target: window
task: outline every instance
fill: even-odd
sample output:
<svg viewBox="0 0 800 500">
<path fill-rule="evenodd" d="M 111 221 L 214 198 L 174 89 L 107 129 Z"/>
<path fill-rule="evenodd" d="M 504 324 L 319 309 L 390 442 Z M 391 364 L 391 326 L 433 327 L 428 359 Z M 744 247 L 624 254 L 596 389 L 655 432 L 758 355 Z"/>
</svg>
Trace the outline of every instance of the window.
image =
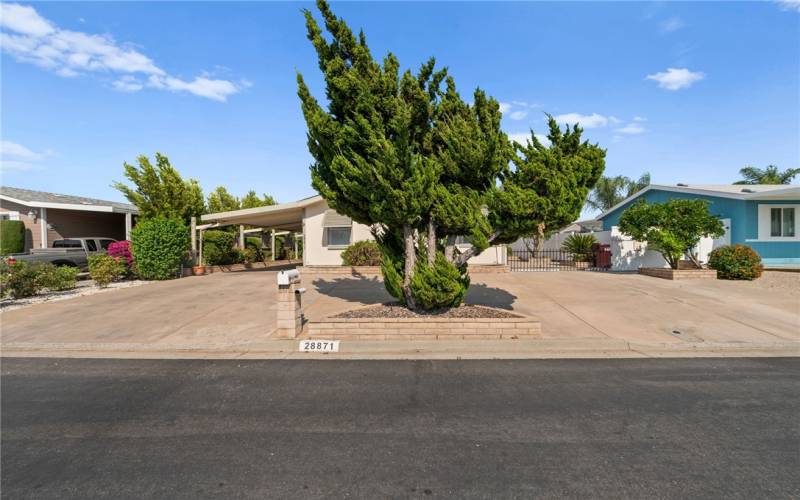
<svg viewBox="0 0 800 500">
<path fill-rule="evenodd" d="M 95 241 L 93 240 L 85 240 L 86 244 L 87 251 L 91 251 L 92 252 L 97 251 L 97 247 Z"/>
<path fill-rule="evenodd" d="M 14 211 L 11 211 L 7 212 L 0 212 L 0 220 L 19 220 L 19 212 Z"/>
<path fill-rule="evenodd" d="M 789 208 L 770 208 L 770 237 L 795 237 L 795 207 Z"/>
<path fill-rule="evenodd" d="M 53 242 L 53 248 L 82 248 L 80 240 L 72 239 L 64 239 L 62 240 L 57 240 Z"/>
<path fill-rule="evenodd" d="M 100 245 L 103 250 L 107 250 L 111 243 L 113 243 L 116 241 L 109 239 L 101 239 L 100 241 Z"/>
<path fill-rule="evenodd" d="M 346 246 L 350 244 L 351 236 L 351 227 L 330 227 L 326 229 L 327 236 L 326 237 L 326 246 Z"/>
</svg>

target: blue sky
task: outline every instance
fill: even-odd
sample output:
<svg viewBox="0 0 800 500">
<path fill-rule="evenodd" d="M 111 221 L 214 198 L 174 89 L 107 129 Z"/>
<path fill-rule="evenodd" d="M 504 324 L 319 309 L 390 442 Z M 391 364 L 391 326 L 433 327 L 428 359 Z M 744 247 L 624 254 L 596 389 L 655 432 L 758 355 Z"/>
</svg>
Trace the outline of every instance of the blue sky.
<svg viewBox="0 0 800 500">
<path fill-rule="evenodd" d="M 800 6 L 795 2 L 711 2 L 373 3 L 334 3 L 332 8 L 355 28 L 363 27 L 375 56 L 394 51 L 404 67 L 415 68 L 430 56 L 449 68 L 464 96 L 479 85 L 504 105 L 503 128 L 514 138 L 530 129 L 544 133 L 544 112 L 584 124 L 586 137 L 608 149 L 606 174 L 636 176 L 648 170 L 656 183 L 730 183 L 742 166 L 776 164 L 783 168 L 800 166 Z M 165 153 L 184 176 L 198 179 L 206 192 L 221 184 L 238 196 L 251 188 L 288 202 L 311 194 L 304 124 L 296 94 L 295 71 L 302 72 L 319 98 L 325 95 L 313 48 L 306 39 L 301 9 L 311 3 L 233 3 L 40 2 L 29 4 L 2 4 L 2 183 L 6 185 L 116 200 L 122 197 L 109 185 L 122 177 L 122 164 L 141 154 Z"/>
</svg>

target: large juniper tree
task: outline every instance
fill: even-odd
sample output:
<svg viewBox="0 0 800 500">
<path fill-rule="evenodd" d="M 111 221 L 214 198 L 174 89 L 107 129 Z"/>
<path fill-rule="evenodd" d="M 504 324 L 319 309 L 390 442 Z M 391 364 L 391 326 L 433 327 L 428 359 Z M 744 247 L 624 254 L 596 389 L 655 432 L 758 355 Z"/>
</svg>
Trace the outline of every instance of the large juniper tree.
<svg viewBox="0 0 800 500">
<path fill-rule="evenodd" d="M 432 58 L 416 72 L 400 72 L 400 63 L 391 52 L 379 63 L 371 54 L 362 31 L 356 37 L 343 20 L 334 16 L 325 0 L 317 0 L 328 38 L 309 11 L 305 11 L 307 34 L 315 48 L 326 83 L 327 110 L 311 94 L 302 76 L 298 74 L 298 91 L 308 128 L 308 146 L 315 161 L 311 167 L 312 184 L 333 209 L 360 223 L 373 226 L 384 255 L 384 281 L 390 293 L 410 307 L 434 307 L 460 304 L 469 282 L 466 273 L 466 261 L 495 242 L 507 242 L 529 233 L 543 224 L 566 224 L 577 217 L 586 195 L 603 171 L 604 150 L 580 141 L 580 128 L 561 132 L 551 118 L 549 149 L 535 139 L 516 156 L 500 126 L 499 104 L 479 89 L 474 91 L 471 104 L 463 101 L 446 69 L 436 69 Z M 460 254 L 453 243 L 456 236 L 468 236 L 473 248 Z"/>
</svg>

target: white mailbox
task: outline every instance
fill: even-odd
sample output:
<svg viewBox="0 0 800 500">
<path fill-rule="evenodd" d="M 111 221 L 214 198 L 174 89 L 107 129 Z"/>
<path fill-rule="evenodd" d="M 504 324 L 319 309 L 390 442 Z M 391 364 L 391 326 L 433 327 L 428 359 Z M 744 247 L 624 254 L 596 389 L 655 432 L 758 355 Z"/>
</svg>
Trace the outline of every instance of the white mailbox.
<svg viewBox="0 0 800 500">
<path fill-rule="evenodd" d="M 277 284 L 280 286 L 286 286 L 300 282 L 300 275 L 299 271 L 295 270 L 289 270 L 287 271 L 282 271 L 278 272 L 277 277 Z"/>
</svg>

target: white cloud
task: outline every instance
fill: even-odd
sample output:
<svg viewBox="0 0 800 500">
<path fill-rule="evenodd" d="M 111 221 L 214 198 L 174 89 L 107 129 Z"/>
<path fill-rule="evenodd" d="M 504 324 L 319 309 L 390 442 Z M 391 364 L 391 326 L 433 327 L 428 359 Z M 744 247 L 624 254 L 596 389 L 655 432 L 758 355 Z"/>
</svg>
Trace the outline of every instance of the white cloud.
<svg viewBox="0 0 800 500">
<path fill-rule="evenodd" d="M 638 123 L 631 123 L 623 127 L 615 129 L 615 132 L 622 134 L 629 135 L 636 135 L 644 133 L 647 130 Z"/>
<path fill-rule="evenodd" d="M 40 16 L 33 7 L 15 4 L 0 4 L 0 26 L 25 35 L 40 37 L 53 33 L 55 29 L 51 23 Z"/>
<path fill-rule="evenodd" d="M 517 133 L 508 133 L 507 135 L 510 141 L 519 143 L 521 145 L 526 145 L 531 136 L 531 132 L 519 132 Z M 546 136 L 541 134 L 535 134 L 536 138 L 545 146 L 549 146 L 550 142 Z"/>
<path fill-rule="evenodd" d="M 777 0 L 777 3 L 781 6 L 783 10 L 792 10 L 800 12 L 800 0 Z"/>
<path fill-rule="evenodd" d="M 633 121 L 638 122 L 643 122 L 647 121 L 647 119 L 643 117 L 639 116 L 634 116 Z"/>
<path fill-rule="evenodd" d="M 22 145 L 8 140 L 2 140 L 0 143 L 0 170 L 4 171 L 15 170 L 21 171 L 30 170 L 34 170 L 40 168 L 38 164 L 45 156 L 45 154 L 37 153 Z"/>
<path fill-rule="evenodd" d="M 659 28 L 660 32 L 664 34 L 673 32 L 679 30 L 685 26 L 685 22 L 681 18 L 677 17 L 672 17 L 659 23 Z"/>
<path fill-rule="evenodd" d="M 117 43 L 110 35 L 98 35 L 61 29 L 39 15 L 33 7 L 14 4 L 0 4 L 0 25 L 5 30 L 0 33 L 0 44 L 3 50 L 20 62 L 29 63 L 54 72 L 62 77 L 73 77 L 90 73 L 107 73 L 120 75 L 112 84 L 115 89 L 127 92 L 136 92 L 145 86 L 132 76 L 138 74 L 159 81 L 161 85 L 148 85 L 149 87 L 188 92 L 195 95 L 219 101 L 225 101 L 227 97 L 240 91 L 240 86 L 228 80 L 212 79 L 205 75 L 186 81 L 169 74 L 148 57 L 133 47 Z"/>
<path fill-rule="evenodd" d="M 560 124 L 570 124 L 568 125 L 578 124 L 585 129 L 603 127 L 608 124 L 609 118 L 596 113 L 589 115 L 584 115 L 577 113 L 570 113 L 554 116 L 555 120 Z"/>
<path fill-rule="evenodd" d="M 647 75 L 646 79 L 657 81 L 659 87 L 673 91 L 692 86 L 696 82 L 705 78 L 705 74 L 701 72 L 693 72 L 685 68 L 668 68 L 665 72 L 661 72 L 650 75 Z"/>
<path fill-rule="evenodd" d="M 502 114 L 506 114 L 512 108 L 511 104 L 503 102 L 499 102 L 499 110 Z"/>
<path fill-rule="evenodd" d="M 509 118 L 515 120 L 521 120 L 525 118 L 527 116 L 528 112 L 523 110 L 516 110 L 518 111 L 514 111 L 509 114 Z"/>
<path fill-rule="evenodd" d="M 139 80 L 134 77 L 130 75 L 124 75 L 112 83 L 112 86 L 117 90 L 124 92 L 137 92 L 145 87 Z"/>
<path fill-rule="evenodd" d="M 613 123 L 611 124 L 616 124 L 621 123 L 621 120 L 613 115 L 608 117 L 609 122 Z"/>
</svg>

